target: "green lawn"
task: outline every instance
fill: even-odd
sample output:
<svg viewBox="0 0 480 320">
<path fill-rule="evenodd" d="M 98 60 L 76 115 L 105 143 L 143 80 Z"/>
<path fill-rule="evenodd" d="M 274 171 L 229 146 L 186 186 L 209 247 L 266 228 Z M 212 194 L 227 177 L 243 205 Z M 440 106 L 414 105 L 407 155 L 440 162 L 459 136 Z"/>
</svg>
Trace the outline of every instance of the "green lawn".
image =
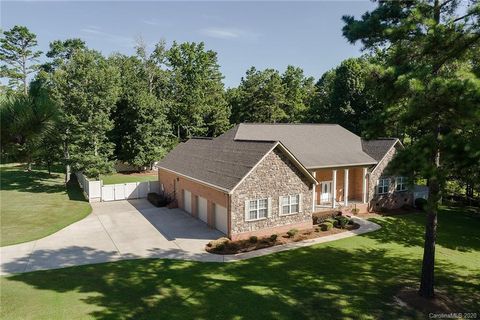
<svg viewBox="0 0 480 320">
<path fill-rule="evenodd" d="M 100 180 L 101 179 L 102 179 L 104 184 L 118 184 L 131 182 L 135 182 L 154 181 L 158 180 L 158 176 L 156 174 L 154 175 L 138 175 L 128 174 L 116 173 L 116 174 L 101 176 Z"/>
<path fill-rule="evenodd" d="M 372 233 L 332 242 L 234 263 L 205 263 L 152 259 L 124 261 L 15 275 L 0 278 L 2 307 L 0 318 L 11 319 L 227 319 L 424 319 L 424 316 L 404 309 L 393 303 L 393 296 L 401 287 L 418 285 L 422 254 L 423 214 L 411 214 L 403 216 L 374 219 L 384 227 Z M 446 292 L 467 311 L 476 312 L 480 311 L 480 218 L 445 210 L 439 216 L 439 233 L 437 250 L 436 279 L 437 289 Z"/>
<path fill-rule="evenodd" d="M 10 165 L 0 165 L 0 181 L 1 213 L 0 217 L 1 227 L 0 245 L 5 246 L 37 239 L 47 236 L 86 216 L 91 212 L 91 208 L 76 184 L 65 188 L 63 182 L 63 175 L 59 173 L 53 173 L 51 177 L 46 170 L 24 171 L 24 166 Z"/>
</svg>

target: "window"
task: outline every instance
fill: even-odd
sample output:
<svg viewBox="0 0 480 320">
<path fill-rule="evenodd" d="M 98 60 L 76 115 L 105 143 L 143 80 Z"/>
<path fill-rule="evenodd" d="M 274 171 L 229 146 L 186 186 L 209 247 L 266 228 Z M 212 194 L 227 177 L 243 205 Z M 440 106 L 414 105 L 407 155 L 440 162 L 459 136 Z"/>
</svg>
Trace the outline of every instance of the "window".
<svg viewBox="0 0 480 320">
<path fill-rule="evenodd" d="M 384 194 L 388 193 L 389 189 L 389 187 L 390 179 L 386 178 L 382 178 L 378 180 L 378 184 L 377 193 L 380 194 Z"/>
<path fill-rule="evenodd" d="M 281 205 L 280 214 L 283 215 L 291 214 L 300 212 L 299 211 L 299 207 L 300 197 L 299 195 L 296 195 L 292 196 L 286 196 L 280 197 L 281 199 Z"/>
<path fill-rule="evenodd" d="M 406 178 L 404 177 L 396 177 L 396 191 L 406 191 L 407 189 L 407 185 Z"/>
<path fill-rule="evenodd" d="M 267 217 L 268 209 L 268 199 L 266 198 L 264 199 L 250 200 L 249 203 L 248 220 L 255 220 L 265 218 Z"/>
</svg>

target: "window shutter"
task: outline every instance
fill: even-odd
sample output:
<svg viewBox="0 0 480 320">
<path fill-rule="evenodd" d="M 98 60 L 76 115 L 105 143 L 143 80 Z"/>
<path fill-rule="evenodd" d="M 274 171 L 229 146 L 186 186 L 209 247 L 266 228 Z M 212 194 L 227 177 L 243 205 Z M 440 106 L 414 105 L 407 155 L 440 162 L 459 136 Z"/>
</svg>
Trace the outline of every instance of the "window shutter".
<svg viewBox="0 0 480 320">
<path fill-rule="evenodd" d="M 270 217 L 271 215 L 272 208 L 271 197 L 269 197 L 267 201 L 268 202 L 267 213 L 267 217 Z"/>
<path fill-rule="evenodd" d="M 299 196 L 298 203 L 299 201 L 298 206 L 299 209 L 298 210 L 300 214 L 303 210 L 303 194 L 300 193 Z"/>
<path fill-rule="evenodd" d="M 278 213 L 280 216 L 282 213 L 282 201 L 283 199 L 282 198 L 284 197 L 280 196 L 279 195 L 278 202 L 279 200 L 278 209 L 279 210 Z"/>
<path fill-rule="evenodd" d="M 249 220 L 249 200 L 245 200 L 245 206 L 244 210 L 245 220 Z"/>
</svg>

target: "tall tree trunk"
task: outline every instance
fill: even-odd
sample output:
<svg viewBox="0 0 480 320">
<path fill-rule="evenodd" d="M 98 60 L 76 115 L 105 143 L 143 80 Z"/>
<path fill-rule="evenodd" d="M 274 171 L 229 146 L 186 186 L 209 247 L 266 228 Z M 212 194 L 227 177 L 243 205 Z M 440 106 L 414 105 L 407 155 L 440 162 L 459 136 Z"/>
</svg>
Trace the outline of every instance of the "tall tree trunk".
<svg viewBox="0 0 480 320">
<path fill-rule="evenodd" d="M 70 169 L 71 171 L 70 164 L 70 160 L 68 144 L 65 140 L 64 145 L 64 150 L 65 168 L 65 184 L 67 184 L 69 182 L 70 178 Z"/>
<path fill-rule="evenodd" d="M 440 126 L 437 126 L 435 136 L 435 141 L 436 151 L 432 160 L 435 168 L 434 172 L 428 183 L 429 189 L 429 195 L 427 209 L 427 216 L 425 230 L 425 237 L 423 258 L 422 265 L 421 279 L 419 293 L 422 297 L 429 298 L 433 298 L 435 294 L 434 291 L 434 277 L 435 255 L 435 248 L 437 228 L 437 218 L 438 206 L 441 200 L 440 183 L 439 179 L 440 155 Z M 441 8 L 440 0 L 435 0 L 433 6 L 433 18 L 437 26 L 440 22 Z M 434 74 L 439 71 L 438 70 L 434 70 Z"/>
<path fill-rule="evenodd" d="M 434 275 L 435 253 L 435 249 L 437 225 L 437 218 L 439 185 L 437 177 L 430 179 L 429 188 L 429 203 L 427 207 L 427 218 L 425 230 L 425 237 L 423 258 L 422 267 L 421 279 L 419 293 L 422 297 L 430 298 L 434 298 Z"/>
<path fill-rule="evenodd" d="M 27 79 L 26 60 L 26 59 L 25 55 L 23 55 L 22 60 L 22 67 L 23 77 L 24 91 L 23 89 L 25 97 L 28 94 Z"/>
<path fill-rule="evenodd" d="M 427 216 L 425 230 L 425 237 L 423 258 L 422 265 L 421 279 L 419 293 L 423 297 L 430 298 L 434 298 L 434 276 L 435 254 L 435 249 L 437 229 L 437 217 L 438 207 L 441 197 L 439 176 L 440 158 L 440 152 L 439 148 L 440 140 L 440 129 L 438 126 L 435 140 L 437 148 L 434 158 L 435 171 L 433 175 L 429 180 L 429 195 L 427 209 Z"/>
</svg>

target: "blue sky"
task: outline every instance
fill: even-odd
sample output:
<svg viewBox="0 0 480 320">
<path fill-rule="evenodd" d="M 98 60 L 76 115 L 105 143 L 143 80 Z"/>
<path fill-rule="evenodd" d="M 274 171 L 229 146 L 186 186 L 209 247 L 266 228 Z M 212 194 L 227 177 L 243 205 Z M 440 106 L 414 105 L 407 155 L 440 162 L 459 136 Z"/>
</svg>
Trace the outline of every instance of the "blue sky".
<svg viewBox="0 0 480 320">
<path fill-rule="evenodd" d="M 113 52 L 129 54 L 133 53 L 134 39 L 140 36 L 150 45 L 161 39 L 165 39 L 169 44 L 174 40 L 179 42 L 190 41 L 205 42 L 207 48 L 218 52 L 218 58 L 226 86 L 236 86 L 249 67 L 254 65 L 257 69 L 274 68 L 282 71 L 290 64 L 303 68 L 306 75 L 313 76 L 317 79 L 326 71 L 336 66 L 344 59 L 361 54 L 359 45 L 351 45 L 342 37 L 341 30 L 342 26 L 341 15 L 348 14 L 358 16 L 376 6 L 371 1 L 360 1 L 274 2 L 110 2 L 42 2 L 36 1 L 14 2 L 1 1 L 1 26 L 3 30 L 9 29 L 16 24 L 25 25 L 38 36 L 40 49 L 46 52 L 49 44 L 52 40 L 76 37 L 84 39 L 89 47 L 99 50 L 107 55 Z"/>
</svg>

